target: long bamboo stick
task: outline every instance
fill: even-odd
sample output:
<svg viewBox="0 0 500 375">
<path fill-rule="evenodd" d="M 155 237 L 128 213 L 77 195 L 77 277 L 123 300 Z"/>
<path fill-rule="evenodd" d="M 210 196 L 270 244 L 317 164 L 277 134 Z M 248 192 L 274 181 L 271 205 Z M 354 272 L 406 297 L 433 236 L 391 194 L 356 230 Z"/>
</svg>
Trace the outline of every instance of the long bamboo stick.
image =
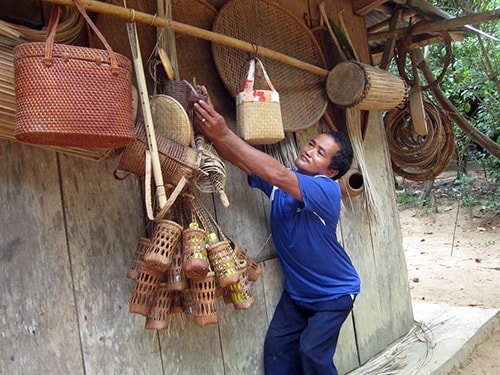
<svg viewBox="0 0 500 375">
<path fill-rule="evenodd" d="M 156 189 L 156 193 L 160 209 L 166 205 L 167 199 L 161 167 L 156 138 L 149 100 L 145 77 L 144 75 L 142 59 L 139 44 L 135 22 L 127 22 L 127 28 L 135 70 L 144 118 L 146 134 L 147 133 L 149 150 L 151 153 L 151 158 L 154 178 Z"/>
<path fill-rule="evenodd" d="M 257 50 L 259 55 L 273 59 L 304 70 L 325 77 L 328 75 L 329 71 L 325 69 L 278 52 L 262 46 L 260 46 L 225 35 L 160 17 L 128 8 L 118 6 L 98 1 L 88 0 L 82 0 L 83 5 L 87 11 L 106 14 L 131 21 L 138 22 L 168 29 L 184 34 L 221 44 L 248 52 L 253 53 Z M 73 0 L 41 0 L 45 2 L 69 6 L 74 6 Z"/>
</svg>

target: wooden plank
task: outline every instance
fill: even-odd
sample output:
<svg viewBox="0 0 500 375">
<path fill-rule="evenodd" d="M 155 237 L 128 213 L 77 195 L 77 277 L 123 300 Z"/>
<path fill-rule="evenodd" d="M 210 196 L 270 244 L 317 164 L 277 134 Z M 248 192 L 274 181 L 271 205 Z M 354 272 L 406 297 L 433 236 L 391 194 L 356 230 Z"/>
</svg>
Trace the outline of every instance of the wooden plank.
<svg viewBox="0 0 500 375">
<path fill-rule="evenodd" d="M 136 247 L 138 238 L 144 234 L 143 206 L 138 179 L 132 176 L 122 182 L 113 178 L 113 171 L 119 161 L 94 162 L 63 155 L 60 157 L 62 189 L 66 216 L 69 251 L 71 255 L 71 267 L 74 280 L 82 347 L 86 373 L 128 373 L 132 367 L 136 373 L 161 373 L 162 366 L 158 340 L 151 340 L 151 333 L 144 330 L 144 317 L 129 313 L 128 307 L 134 283 L 125 276 Z"/>
<path fill-rule="evenodd" d="M 266 302 L 263 279 L 262 275 L 257 282 L 251 284 L 251 290 L 253 294 L 254 302 L 247 310 L 235 310 L 232 304 L 225 305 L 221 300 L 219 304 L 219 324 L 223 354 L 224 364 L 224 373 L 229 374 L 254 374 L 258 375 L 263 373 L 263 348 L 267 325 Z"/>
<path fill-rule="evenodd" d="M 392 177 L 392 173 L 387 173 L 390 167 L 387 145 L 380 112 L 372 111 L 369 116 L 364 143 L 364 152 L 366 171 L 362 171 L 365 181 L 369 180 L 372 185 L 370 189 L 374 197 L 375 205 L 367 203 L 365 208 L 359 207 L 353 214 L 349 230 L 350 235 L 354 235 L 353 231 L 360 231 L 361 238 L 351 243 L 349 247 L 354 252 L 353 260 L 361 274 L 362 282 L 362 292 L 357 301 L 354 316 L 360 358 L 362 364 L 386 346 L 409 331 L 413 323 L 413 316 L 407 274 Z M 342 223 L 343 232 L 345 235 L 344 222 L 345 214 Z M 366 189 L 364 194 L 354 199 L 367 196 Z"/>
<path fill-rule="evenodd" d="M 0 153 L 2 160 L 0 171 L 0 238 L 0 329 L 0 374 L 66 373 L 75 374 L 83 372 L 79 332 L 65 232 L 63 211 L 56 153 L 20 143 L 0 140 Z"/>
<path fill-rule="evenodd" d="M 218 324 L 212 324 L 201 327 L 192 322 L 188 322 L 183 315 L 174 317 L 169 330 L 160 332 L 162 360 L 163 364 L 163 373 L 176 375 L 191 374 L 195 375 L 220 374 L 224 373 L 221 350 L 219 328 Z"/>
</svg>

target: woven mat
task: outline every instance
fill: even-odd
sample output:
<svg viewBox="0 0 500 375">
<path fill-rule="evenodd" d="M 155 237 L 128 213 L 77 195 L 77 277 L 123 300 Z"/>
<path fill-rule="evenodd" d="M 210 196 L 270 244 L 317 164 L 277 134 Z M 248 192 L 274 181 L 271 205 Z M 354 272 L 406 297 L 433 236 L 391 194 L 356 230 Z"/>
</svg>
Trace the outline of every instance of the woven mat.
<svg viewBox="0 0 500 375">
<path fill-rule="evenodd" d="M 296 17 L 280 4 L 267 0 L 232 0 L 222 7 L 215 20 L 212 31 L 268 48 L 322 68 L 327 67 L 320 47 L 313 34 L 300 19 Z M 327 99 L 325 87 L 325 77 L 320 76 L 266 57 L 260 57 L 276 89 L 280 95 L 284 131 L 295 131 L 307 128 L 315 124 L 322 117 L 327 105 Z M 247 71 L 247 60 L 251 57 L 249 53 L 217 43 L 212 43 L 212 50 L 216 67 L 228 91 L 234 96 L 239 92 L 246 77 Z"/>
<path fill-rule="evenodd" d="M 210 42 L 202 39 L 179 33 L 176 33 L 176 43 L 177 57 L 180 80 L 186 80 L 191 83 L 195 80 L 197 84 L 205 85 L 208 91 L 213 104 L 217 109 L 226 108 L 235 106 L 234 98 L 228 93 L 217 72 L 212 55 Z M 211 30 L 217 11 L 207 0 L 172 0 L 172 19 L 178 22 L 191 25 L 202 29 Z"/>
</svg>

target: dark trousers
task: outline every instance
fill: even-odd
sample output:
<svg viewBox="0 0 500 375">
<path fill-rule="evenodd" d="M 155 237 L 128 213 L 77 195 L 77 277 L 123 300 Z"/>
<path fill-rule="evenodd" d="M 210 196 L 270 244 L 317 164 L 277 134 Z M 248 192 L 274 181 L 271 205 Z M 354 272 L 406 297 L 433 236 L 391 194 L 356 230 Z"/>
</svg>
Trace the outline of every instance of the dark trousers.
<svg viewBox="0 0 500 375">
<path fill-rule="evenodd" d="M 337 371 L 333 363 L 333 359 L 341 326 L 353 308 L 353 300 L 351 296 L 347 295 L 331 301 L 312 303 L 306 303 L 292 300 L 287 292 L 283 292 L 266 335 L 264 347 L 264 362 L 265 374 L 272 375 L 336 375 Z"/>
</svg>

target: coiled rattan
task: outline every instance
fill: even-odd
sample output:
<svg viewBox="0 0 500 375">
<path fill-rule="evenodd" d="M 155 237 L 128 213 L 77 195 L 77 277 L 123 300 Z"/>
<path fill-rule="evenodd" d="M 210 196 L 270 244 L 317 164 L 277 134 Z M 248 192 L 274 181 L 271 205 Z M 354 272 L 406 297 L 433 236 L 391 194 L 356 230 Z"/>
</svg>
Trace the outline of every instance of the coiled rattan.
<svg viewBox="0 0 500 375">
<path fill-rule="evenodd" d="M 420 136 L 414 132 L 411 120 L 411 115 L 409 107 L 390 111 L 384 116 L 384 120 L 393 170 L 399 175 L 412 181 L 424 181 L 433 179 L 448 167 L 454 154 L 454 134 L 451 120 L 445 112 L 428 101 L 424 101 L 424 108 L 428 131 L 426 136 Z"/>
</svg>

